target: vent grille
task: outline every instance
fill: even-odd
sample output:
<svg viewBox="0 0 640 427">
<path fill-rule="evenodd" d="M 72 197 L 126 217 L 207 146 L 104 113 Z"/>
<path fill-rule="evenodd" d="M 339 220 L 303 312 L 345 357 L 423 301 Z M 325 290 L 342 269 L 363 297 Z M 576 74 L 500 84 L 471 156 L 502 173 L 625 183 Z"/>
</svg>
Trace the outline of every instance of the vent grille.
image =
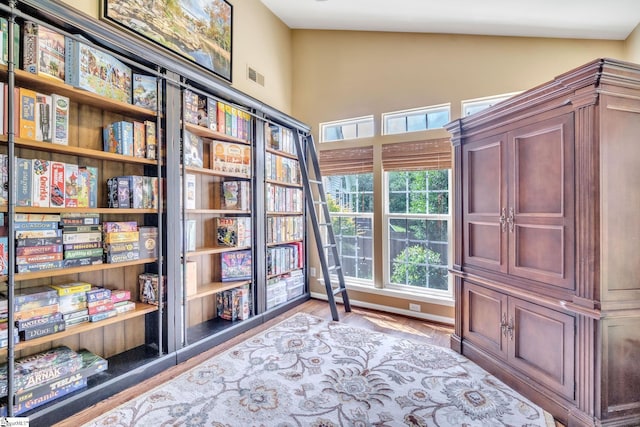
<svg viewBox="0 0 640 427">
<path fill-rule="evenodd" d="M 249 66 L 247 68 L 247 78 L 252 81 L 262 86 L 264 86 L 264 75 L 258 72 L 253 68 Z"/>
</svg>

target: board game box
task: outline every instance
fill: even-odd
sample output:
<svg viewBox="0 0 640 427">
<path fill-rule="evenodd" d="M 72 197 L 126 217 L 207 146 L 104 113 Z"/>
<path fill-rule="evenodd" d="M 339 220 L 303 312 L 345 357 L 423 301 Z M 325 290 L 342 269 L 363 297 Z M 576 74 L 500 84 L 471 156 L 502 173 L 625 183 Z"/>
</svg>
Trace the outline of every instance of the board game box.
<svg viewBox="0 0 640 427">
<path fill-rule="evenodd" d="M 131 104 L 132 82 L 132 72 L 129 67 L 108 53 L 68 37 L 66 41 L 65 54 L 65 82 L 73 86 L 84 89 L 102 96 L 126 103 Z"/>
<path fill-rule="evenodd" d="M 65 36 L 47 27 L 31 21 L 26 21 L 23 26 L 23 44 L 24 48 L 23 57 L 23 68 L 28 72 L 54 78 L 61 81 L 65 82 Z"/>
<path fill-rule="evenodd" d="M 251 250 L 243 250 L 239 251 L 227 252 L 220 254 L 221 266 L 221 281 L 251 280 L 252 274 L 252 257 Z"/>
</svg>

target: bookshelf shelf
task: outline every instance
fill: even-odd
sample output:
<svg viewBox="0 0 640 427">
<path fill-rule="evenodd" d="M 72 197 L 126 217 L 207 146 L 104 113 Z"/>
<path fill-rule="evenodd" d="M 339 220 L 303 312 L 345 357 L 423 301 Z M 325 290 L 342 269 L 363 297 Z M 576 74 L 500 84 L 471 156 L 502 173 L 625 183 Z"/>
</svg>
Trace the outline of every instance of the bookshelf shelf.
<svg viewBox="0 0 640 427">
<path fill-rule="evenodd" d="M 252 144 L 250 142 L 243 139 L 237 138 L 226 134 L 211 130 L 205 127 L 188 123 L 184 123 L 185 129 L 194 134 L 203 138 L 233 142 L 248 145 Z"/>
<path fill-rule="evenodd" d="M 155 262 L 158 261 L 154 258 L 149 258 L 132 261 L 117 263 L 107 263 L 85 266 L 46 270 L 36 272 L 22 273 L 15 273 L 15 280 L 20 281 L 36 279 L 49 278 L 59 276 L 64 276 L 79 273 L 100 271 L 139 265 Z"/>
<path fill-rule="evenodd" d="M 234 178 L 237 179 L 243 179 L 247 180 L 251 179 L 251 176 L 243 174 L 239 174 L 227 172 L 223 172 L 217 171 L 207 168 L 202 168 L 190 166 L 186 166 L 188 167 L 184 167 L 185 172 L 197 174 L 214 176 Z"/>
<path fill-rule="evenodd" d="M 277 274 L 271 274 L 267 275 L 267 279 L 277 278 L 278 277 L 292 273 L 292 272 L 302 270 L 301 268 L 292 268 L 294 269 L 290 269 Z"/>
<path fill-rule="evenodd" d="M 72 208 L 64 208 L 26 207 L 16 207 L 14 212 L 21 213 L 56 213 L 65 212 L 88 213 L 111 214 L 119 215 L 120 214 L 128 215 L 133 214 L 154 214 L 158 212 L 153 209 L 122 208 Z"/>
<path fill-rule="evenodd" d="M 141 119 L 152 119 L 157 117 L 157 112 L 126 103 L 106 98 L 100 95 L 76 88 L 67 84 L 35 74 L 18 69 L 14 69 L 16 86 L 25 86 L 42 93 L 54 93 L 71 98 L 73 102 L 91 106 L 129 116 L 134 116 Z M 7 67 L 0 65 L 0 74 L 5 82 L 8 72 Z"/>
<path fill-rule="evenodd" d="M 289 153 L 284 151 L 278 150 L 271 148 L 266 148 L 266 152 L 274 154 L 279 156 L 288 158 L 296 160 L 298 160 L 298 158 L 296 154 Z"/>
<path fill-rule="evenodd" d="M 250 247 L 207 247 L 205 248 L 199 248 L 194 251 L 190 251 L 186 253 L 186 258 L 191 258 L 204 255 L 219 254 L 228 252 L 232 252 L 251 249 Z"/>
<path fill-rule="evenodd" d="M 47 142 L 27 140 L 27 139 L 16 137 L 14 142 L 17 147 L 51 153 L 62 154 L 95 159 L 112 161 L 120 163 L 126 163 L 148 165 L 157 165 L 157 160 L 128 156 L 80 147 L 55 144 Z M 8 135 L 0 135 L 0 142 L 7 143 Z"/>
<path fill-rule="evenodd" d="M 22 341 L 16 344 L 15 349 L 17 351 L 49 343 L 54 340 L 59 340 L 74 335 L 87 332 L 106 326 L 131 319 L 139 317 L 158 310 L 158 306 L 137 302 L 135 310 L 119 314 L 114 317 L 102 320 L 98 322 L 88 322 L 75 325 L 69 327 L 63 331 L 26 341 Z M 0 355 L 5 355 L 7 350 L 2 348 Z"/>
<path fill-rule="evenodd" d="M 302 239 L 295 239 L 291 240 L 277 242 L 273 242 L 267 243 L 268 248 L 269 247 L 272 247 L 277 246 L 290 244 L 295 243 L 304 242 L 304 240 Z"/>
<path fill-rule="evenodd" d="M 208 214 L 231 215 L 250 215 L 251 211 L 242 210 L 222 209 L 186 209 L 186 214 Z"/>
<path fill-rule="evenodd" d="M 289 212 L 269 211 L 267 213 L 268 216 L 299 216 L 303 215 L 303 212 L 294 212 L 296 211 Z"/>
<path fill-rule="evenodd" d="M 240 287 L 251 283 L 251 281 L 245 281 L 223 282 L 213 282 L 206 284 L 202 284 L 198 286 L 198 290 L 196 294 L 191 295 L 187 296 L 187 300 L 192 300 L 209 296 L 223 291 L 232 289 Z"/>
<path fill-rule="evenodd" d="M 302 189 L 303 188 L 302 184 L 297 183 L 293 183 L 275 180 L 270 179 L 266 179 L 265 182 L 268 183 L 281 186 L 289 187 L 293 187 Z"/>
</svg>

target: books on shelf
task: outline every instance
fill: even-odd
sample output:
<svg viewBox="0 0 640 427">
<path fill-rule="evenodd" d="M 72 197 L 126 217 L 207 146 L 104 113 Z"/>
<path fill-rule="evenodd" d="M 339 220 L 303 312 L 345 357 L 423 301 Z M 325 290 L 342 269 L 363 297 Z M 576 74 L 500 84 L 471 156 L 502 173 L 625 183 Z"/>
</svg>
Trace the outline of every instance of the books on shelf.
<svg viewBox="0 0 640 427">
<path fill-rule="evenodd" d="M 265 178 L 267 179 L 274 180 L 289 184 L 300 184 L 300 169 L 298 160 L 280 156 L 272 153 L 267 152 L 265 155 Z"/>
<path fill-rule="evenodd" d="M 233 321 L 238 320 L 245 320 L 249 318 L 250 314 L 250 290 L 248 286 L 243 286 L 241 287 L 227 290 L 217 293 L 216 299 L 217 309 L 217 314 L 220 318 Z"/>
<path fill-rule="evenodd" d="M 241 250 L 239 251 L 225 252 L 220 254 L 221 270 L 221 281 L 225 282 L 229 281 L 248 280 L 252 279 L 252 255 L 251 250 Z"/>
</svg>

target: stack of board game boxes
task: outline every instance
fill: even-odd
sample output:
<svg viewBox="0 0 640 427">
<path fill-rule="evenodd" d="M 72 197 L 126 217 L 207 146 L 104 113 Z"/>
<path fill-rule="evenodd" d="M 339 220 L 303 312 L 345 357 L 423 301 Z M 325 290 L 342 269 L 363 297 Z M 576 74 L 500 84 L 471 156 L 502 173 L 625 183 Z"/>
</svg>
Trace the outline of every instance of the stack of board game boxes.
<svg viewBox="0 0 640 427">
<path fill-rule="evenodd" d="M 136 221 L 112 222 L 108 221 L 102 224 L 98 213 L 85 213 L 65 212 L 60 214 L 38 214 L 16 213 L 14 222 L 16 257 L 16 273 L 25 273 L 64 268 L 86 266 L 99 264 L 132 261 L 140 259 L 152 259 L 158 257 L 158 228 L 154 226 L 138 226 Z M 0 267 L 3 275 L 8 273 L 8 237 L 1 234 L 7 231 L 3 224 L 0 229 Z M 6 223 L 6 215 L 0 212 L 0 224 Z"/>
<path fill-rule="evenodd" d="M 76 352 L 65 346 L 60 346 L 38 353 L 20 358 L 15 361 L 15 369 L 13 378 L 14 390 L 13 402 L 15 415 L 19 415 L 47 403 L 88 386 L 90 378 L 108 369 L 108 361 L 86 349 L 82 349 Z M 8 396 L 7 382 L 8 374 L 7 364 L 5 363 L 0 366 L 0 416 L 7 416 Z"/>
<path fill-rule="evenodd" d="M 27 341 L 63 331 L 72 326 L 87 322 L 96 322 L 135 309 L 135 302 L 131 301 L 131 294 L 129 290 L 95 287 L 86 282 L 70 282 L 53 285 L 30 287 L 16 290 L 14 296 L 14 318 L 18 341 Z M 7 321 L 9 309 L 7 303 L 8 297 L 6 291 L 0 294 L 0 321 Z M 3 339 L 2 344 L 8 344 Z"/>
</svg>

